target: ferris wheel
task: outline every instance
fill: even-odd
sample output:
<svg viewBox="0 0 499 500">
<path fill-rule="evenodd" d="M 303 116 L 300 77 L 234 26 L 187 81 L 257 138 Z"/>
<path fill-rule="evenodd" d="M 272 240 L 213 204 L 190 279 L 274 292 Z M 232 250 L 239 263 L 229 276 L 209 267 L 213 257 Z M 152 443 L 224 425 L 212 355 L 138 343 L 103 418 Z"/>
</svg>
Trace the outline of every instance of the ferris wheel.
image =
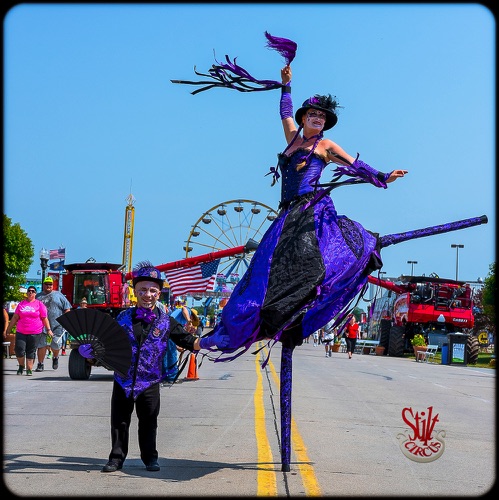
<svg viewBox="0 0 499 500">
<path fill-rule="evenodd" d="M 272 222 L 278 215 L 274 209 L 260 202 L 249 200 L 238 199 L 223 202 L 205 211 L 192 227 L 183 249 L 187 258 L 202 254 L 226 250 L 245 245 L 252 239 L 258 244 Z M 217 284 L 218 288 L 231 289 L 239 281 L 248 267 L 253 254 L 243 252 L 239 254 L 221 258 L 218 269 Z"/>
</svg>

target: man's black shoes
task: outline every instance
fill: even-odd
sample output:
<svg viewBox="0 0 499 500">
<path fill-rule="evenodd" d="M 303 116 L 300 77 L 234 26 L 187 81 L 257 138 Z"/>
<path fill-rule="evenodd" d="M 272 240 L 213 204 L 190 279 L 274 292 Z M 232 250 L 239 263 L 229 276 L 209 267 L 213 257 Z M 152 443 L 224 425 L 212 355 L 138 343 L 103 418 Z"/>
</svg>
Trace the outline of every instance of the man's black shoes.
<svg viewBox="0 0 499 500">
<path fill-rule="evenodd" d="M 116 459 L 111 459 L 103 468 L 101 472 L 114 472 L 118 470 L 122 469 L 123 464 L 120 460 Z"/>
<path fill-rule="evenodd" d="M 155 460 L 146 465 L 146 470 L 149 471 L 153 471 L 155 472 L 160 470 L 160 467 L 158 461 Z"/>
<path fill-rule="evenodd" d="M 121 460 L 116 459 L 112 459 L 103 467 L 102 472 L 114 472 L 122 469 L 123 463 Z M 160 470 L 159 464 L 157 460 L 154 460 L 145 466 L 147 471 L 155 472 Z"/>
</svg>

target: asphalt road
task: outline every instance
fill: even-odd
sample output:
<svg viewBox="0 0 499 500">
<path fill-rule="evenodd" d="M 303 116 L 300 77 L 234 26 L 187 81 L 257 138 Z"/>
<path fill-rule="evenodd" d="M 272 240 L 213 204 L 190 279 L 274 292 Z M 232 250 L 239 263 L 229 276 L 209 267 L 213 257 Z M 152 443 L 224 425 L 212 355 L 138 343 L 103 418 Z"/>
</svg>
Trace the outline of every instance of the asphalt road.
<svg viewBox="0 0 499 500">
<path fill-rule="evenodd" d="M 181 380 L 176 385 L 162 388 L 162 405 L 158 429 L 159 472 L 147 472 L 139 458 L 136 417 L 132 419 L 129 455 L 121 472 L 104 474 L 100 472 L 108 457 L 110 445 L 109 413 L 112 373 L 101 367 L 93 369 L 89 381 L 74 381 L 69 378 L 67 366 L 69 356 L 61 357 L 59 370 L 53 371 L 48 359 L 44 373 L 34 373 L 32 377 L 16 375 L 17 359 L 3 359 L 3 486 L 10 494 L 38 498 L 46 496 L 76 497 L 199 496 L 481 496 L 490 490 L 495 480 L 495 370 L 469 367 L 418 363 L 407 359 L 359 355 L 350 360 L 341 352 L 326 359 L 323 346 L 314 347 L 312 343 L 296 348 L 293 358 L 292 431 L 291 471 L 281 472 L 279 380 L 281 345 L 273 347 L 268 365 L 261 369 L 266 349 L 257 355 L 247 354 L 229 363 L 215 363 L 205 360 L 198 370 L 198 380 Z M 430 409 L 438 418 L 434 431 L 445 431 L 443 455 L 430 462 L 415 462 L 402 453 L 398 435 L 410 429 L 401 416 L 405 408 L 427 413 Z"/>
</svg>

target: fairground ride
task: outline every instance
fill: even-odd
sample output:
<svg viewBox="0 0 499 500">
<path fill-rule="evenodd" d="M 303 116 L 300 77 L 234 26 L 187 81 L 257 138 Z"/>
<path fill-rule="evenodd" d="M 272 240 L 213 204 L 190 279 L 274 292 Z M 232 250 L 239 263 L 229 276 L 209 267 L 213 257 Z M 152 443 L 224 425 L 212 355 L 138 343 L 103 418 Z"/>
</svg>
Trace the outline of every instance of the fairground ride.
<svg viewBox="0 0 499 500">
<path fill-rule="evenodd" d="M 249 240 L 259 243 L 264 234 L 272 222 L 278 216 L 277 211 L 269 206 L 257 201 L 244 199 L 236 199 L 219 203 L 203 213 L 192 227 L 183 248 L 186 258 L 205 252 L 214 253 L 246 245 Z M 254 252 L 242 252 L 237 254 L 228 255 L 221 258 L 214 290 L 194 297 L 196 300 L 207 299 L 204 304 L 205 310 L 209 307 L 214 298 L 221 299 L 227 298 L 248 268 Z"/>
</svg>

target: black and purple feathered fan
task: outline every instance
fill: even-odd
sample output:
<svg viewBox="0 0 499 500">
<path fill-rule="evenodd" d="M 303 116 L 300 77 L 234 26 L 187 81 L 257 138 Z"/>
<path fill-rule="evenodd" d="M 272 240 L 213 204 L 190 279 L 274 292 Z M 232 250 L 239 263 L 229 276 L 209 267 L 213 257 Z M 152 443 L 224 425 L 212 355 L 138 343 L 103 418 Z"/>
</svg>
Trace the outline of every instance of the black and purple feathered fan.
<svg viewBox="0 0 499 500">
<path fill-rule="evenodd" d="M 119 323 L 108 314 L 95 309 L 83 308 L 79 309 L 74 309 L 58 317 L 57 321 L 67 330 L 78 345 L 89 344 L 93 347 L 93 356 L 106 367 L 111 369 L 124 376 L 130 367 L 132 350 L 131 346 L 127 333 Z"/>
</svg>

